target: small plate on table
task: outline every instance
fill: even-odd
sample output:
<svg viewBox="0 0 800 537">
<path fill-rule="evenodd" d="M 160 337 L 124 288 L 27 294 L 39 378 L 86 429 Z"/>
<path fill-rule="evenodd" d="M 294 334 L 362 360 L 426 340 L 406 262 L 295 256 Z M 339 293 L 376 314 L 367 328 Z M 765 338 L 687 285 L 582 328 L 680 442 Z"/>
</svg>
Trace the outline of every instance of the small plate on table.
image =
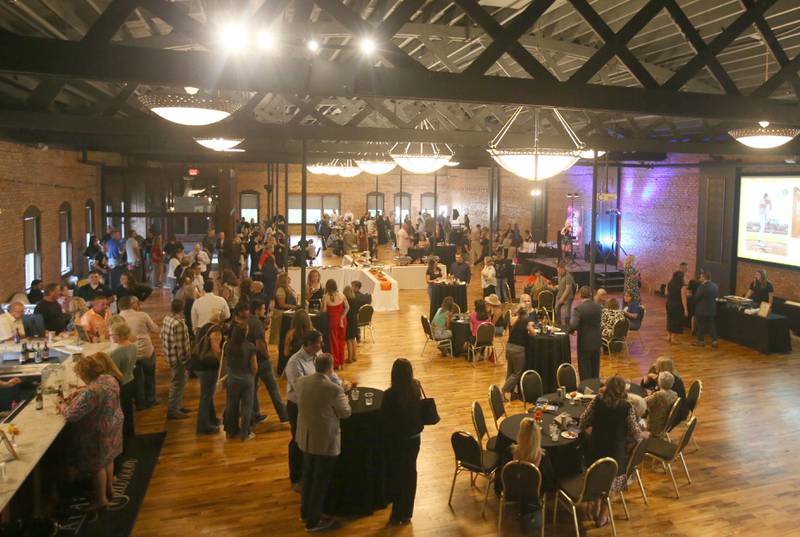
<svg viewBox="0 0 800 537">
<path fill-rule="evenodd" d="M 578 434 L 573 431 L 567 430 L 561 432 L 561 436 L 566 439 L 573 440 L 577 438 Z"/>
</svg>

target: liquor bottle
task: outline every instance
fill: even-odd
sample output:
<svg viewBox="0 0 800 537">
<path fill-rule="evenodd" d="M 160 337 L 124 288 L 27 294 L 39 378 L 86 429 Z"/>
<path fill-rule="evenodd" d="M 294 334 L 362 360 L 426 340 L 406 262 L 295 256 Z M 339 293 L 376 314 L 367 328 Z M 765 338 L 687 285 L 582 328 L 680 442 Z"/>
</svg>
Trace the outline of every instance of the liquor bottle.
<svg viewBox="0 0 800 537">
<path fill-rule="evenodd" d="M 37 345 L 34 354 L 34 360 L 36 364 L 40 364 L 42 361 L 42 349 L 41 345 Z"/>
<path fill-rule="evenodd" d="M 17 344 L 19 344 L 21 339 L 20 332 L 19 334 L 19 329 L 15 329 L 14 339 L 14 343 Z"/>
<path fill-rule="evenodd" d="M 49 348 L 47 342 L 45 342 L 42 354 L 42 360 L 46 362 L 49 361 Z"/>
<path fill-rule="evenodd" d="M 21 351 L 19 357 L 19 364 L 21 365 L 25 363 L 27 359 L 28 354 L 28 350 L 27 343 L 23 341 Z"/>
<path fill-rule="evenodd" d="M 36 407 L 35 405 L 36 410 L 42 410 L 43 408 L 43 392 L 41 386 L 37 389 L 36 396 Z"/>
</svg>

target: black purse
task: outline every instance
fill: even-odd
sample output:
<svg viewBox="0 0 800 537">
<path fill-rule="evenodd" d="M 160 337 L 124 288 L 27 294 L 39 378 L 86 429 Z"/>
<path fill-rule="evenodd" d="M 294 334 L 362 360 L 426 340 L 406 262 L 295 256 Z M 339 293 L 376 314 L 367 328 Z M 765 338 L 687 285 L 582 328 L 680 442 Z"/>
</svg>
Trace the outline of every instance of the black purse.
<svg viewBox="0 0 800 537">
<path fill-rule="evenodd" d="M 420 417 L 423 425 L 436 425 L 440 420 L 436 404 L 435 399 L 429 398 L 425 395 L 424 389 L 420 386 L 420 389 L 423 397 L 420 401 Z"/>
</svg>

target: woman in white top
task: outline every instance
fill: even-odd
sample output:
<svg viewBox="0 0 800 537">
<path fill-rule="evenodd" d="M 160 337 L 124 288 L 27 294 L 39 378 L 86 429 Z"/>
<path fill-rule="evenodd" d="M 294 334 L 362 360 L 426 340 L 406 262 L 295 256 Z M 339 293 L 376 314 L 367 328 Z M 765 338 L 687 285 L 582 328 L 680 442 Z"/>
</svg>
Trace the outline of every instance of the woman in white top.
<svg viewBox="0 0 800 537">
<path fill-rule="evenodd" d="M 407 255 L 410 244 L 410 238 L 408 232 L 404 226 L 400 226 L 398 233 L 398 237 L 397 244 L 398 249 L 402 255 Z"/>
<path fill-rule="evenodd" d="M 483 296 L 486 297 L 492 294 L 496 293 L 496 271 L 494 266 L 492 257 L 489 256 L 484 259 L 484 267 L 481 272 L 481 283 L 483 291 Z"/>
</svg>

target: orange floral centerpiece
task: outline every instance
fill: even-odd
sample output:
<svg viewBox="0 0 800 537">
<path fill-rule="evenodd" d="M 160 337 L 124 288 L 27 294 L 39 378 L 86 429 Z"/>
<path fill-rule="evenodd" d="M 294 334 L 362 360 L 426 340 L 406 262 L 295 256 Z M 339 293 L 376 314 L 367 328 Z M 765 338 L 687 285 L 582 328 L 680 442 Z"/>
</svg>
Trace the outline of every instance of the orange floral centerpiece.
<svg viewBox="0 0 800 537">
<path fill-rule="evenodd" d="M 12 444 L 15 444 L 15 438 L 20 435 L 21 435 L 21 431 L 17 426 L 12 423 L 7 426 L 6 429 L 7 434 L 10 436 L 10 440 Z"/>
<path fill-rule="evenodd" d="M 543 411 L 542 409 L 537 407 L 534 412 L 534 413 L 533 417 L 535 421 L 540 423 L 542 420 L 543 415 Z"/>
<path fill-rule="evenodd" d="M 378 279 L 381 291 L 390 291 L 392 288 L 391 280 L 390 282 L 382 270 L 374 268 L 369 269 L 370 273 Z"/>
</svg>

